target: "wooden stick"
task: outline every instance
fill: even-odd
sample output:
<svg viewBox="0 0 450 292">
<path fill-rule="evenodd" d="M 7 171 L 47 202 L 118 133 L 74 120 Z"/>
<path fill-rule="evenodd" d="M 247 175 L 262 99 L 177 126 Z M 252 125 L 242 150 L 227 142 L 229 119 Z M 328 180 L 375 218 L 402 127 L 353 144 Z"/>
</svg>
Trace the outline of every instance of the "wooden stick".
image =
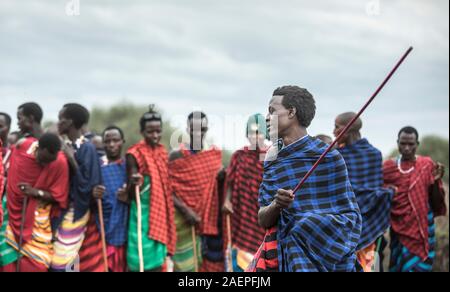
<svg viewBox="0 0 450 292">
<path fill-rule="evenodd" d="M 106 239 L 104 223 L 103 211 L 102 206 L 102 201 L 101 199 L 97 199 L 97 203 L 99 215 L 100 231 L 102 244 L 102 248 L 103 258 L 104 262 L 105 272 L 108 272 L 109 269 L 108 264 L 107 247 L 106 243 Z"/>
<path fill-rule="evenodd" d="M 378 88 L 367 102 L 359 112 L 349 123 L 333 142 L 320 157 L 318 160 L 303 178 L 297 186 L 293 191 L 294 194 L 304 185 L 306 181 L 312 174 L 325 157 L 334 147 L 338 142 L 348 131 L 355 122 L 364 112 L 367 108 L 373 101 L 392 77 L 413 49 L 411 46 L 404 54 Z"/>
<path fill-rule="evenodd" d="M 135 190 L 136 194 L 137 215 L 137 232 L 138 242 L 138 253 L 139 261 L 140 273 L 144 272 L 143 248 L 142 241 L 142 215 L 141 204 L 140 191 L 140 187 L 137 185 Z"/>
<path fill-rule="evenodd" d="M 22 255 L 23 239 L 24 226 L 25 224 L 26 214 L 28 202 L 28 198 L 25 194 L 24 198 L 22 210 L 22 216 L 21 220 L 20 231 L 18 247 L 19 252 L 18 253 L 18 257 L 16 265 L 16 272 L 20 272 L 20 263 Z"/>
<path fill-rule="evenodd" d="M 231 223 L 231 215 L 229 214 L 226 215 L 227 233 L 228 238 L 227 251 L 227 259 L 228 271 L 226 272 L 233 272 L 233 261 L 232 246 L 232 242 Z"/>
<path fill-rule="evenodd" d="M 197 248 L 196 231 L 195 226 L 193 226 L 191 227 L 192 233 L 192 240 L 193 244 L 194 260 L 195 272 L 199 272 L 199 266 L 198 261 Z"/>
</svg>

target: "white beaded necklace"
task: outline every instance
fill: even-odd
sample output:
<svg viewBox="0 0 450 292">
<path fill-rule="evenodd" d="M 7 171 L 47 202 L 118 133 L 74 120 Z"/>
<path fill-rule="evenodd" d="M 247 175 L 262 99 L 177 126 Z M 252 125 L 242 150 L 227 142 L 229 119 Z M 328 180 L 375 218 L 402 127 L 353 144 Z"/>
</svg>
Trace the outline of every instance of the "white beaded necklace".
<svg viewBox="0 0 450 292">
<path fill-rule="evenodd" d="M 415 166 L 411 167 L 408 171 L 407 169 L 406 171 L 401 168 L 402 156 L 399 156 L 398 160 L 397 161 L 397 165 L 398 169 L 401 174 L 409 174 L 413 172 L 415 170 Z M 416 159 L 417 161 L 417 157 L 416 155 Z"/>
</svg>

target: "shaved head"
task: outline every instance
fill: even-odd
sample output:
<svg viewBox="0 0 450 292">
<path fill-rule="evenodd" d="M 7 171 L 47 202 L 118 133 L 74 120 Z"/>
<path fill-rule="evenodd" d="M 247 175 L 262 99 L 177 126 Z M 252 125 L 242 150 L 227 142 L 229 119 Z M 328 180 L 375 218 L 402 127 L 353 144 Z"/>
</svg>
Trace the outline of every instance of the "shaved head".
<svg viewBox="0 0 450 292">
<path fill-rule="evenodd" d="M 344 127 L 348 125 L 352 119 L 354 119 L 357 115 L 356 113 L 352 112 L 348 112 L 339 115 L 336 120 L 340 125 L 344 126 Z M 349 132 L 360 132 L 362 128 L 363 124 L 361 119 L 359 118 L 358 118 L 349 130 Z"/>
</svg>

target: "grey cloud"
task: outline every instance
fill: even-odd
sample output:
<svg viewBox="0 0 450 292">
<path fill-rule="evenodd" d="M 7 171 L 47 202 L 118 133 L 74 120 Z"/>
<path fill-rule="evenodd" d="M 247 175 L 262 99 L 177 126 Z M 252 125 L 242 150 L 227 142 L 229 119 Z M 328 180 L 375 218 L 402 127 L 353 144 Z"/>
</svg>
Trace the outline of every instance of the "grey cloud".
<svg viewBox="0 0 450 292">
<path fill-rule="evenodd" d="M 193 107 L 200 106 L 213 115 L 244 114 L 265 111 L 268 100 L 274 88 L 284 84 L 298 84 L 308 88 L 317 97 L 319 112 L 311 132 L 331 132 L 334 116 L 343 111 L 356 110 L 372 92 L 403 51 L 412 43 L 417 49 L 366 115 L 366 134 L 379 140 L 383 151 L 387 153 L 394 144 L 391 133 L 386 133 L 386 123 L 396 130 L 406 122 L 418 124 L 424 133 L 437 133 L 448 137 L 448 32 L 448 1 L 397 0 L 393 1 L 380 0 L 381 15 L 368 17 L 365 9 L 369 1 L 314 1 L 294 0 L 272 1 L 257 0 L 197 1 L 154 0 L 120 1 L 81 1 L 81 16 L 71 18 L 65 14 L 66 0 L 26 1 L 3 0 L 0 4 L 0 89 L 1 109 L 13 113 L 19 103 L 33 99 L 43 103 L 49 118 L 55 118 L 59 107 L 66 102 L 76 100 L 89 106 L 110 104 L 128 98 L 137 103 L 146 104 L 153 101 L 161 105 L 169 116 L 185 114 Z M 224 138 L 216 136 L 215 140 L 220 141 Z"/>
</svg>

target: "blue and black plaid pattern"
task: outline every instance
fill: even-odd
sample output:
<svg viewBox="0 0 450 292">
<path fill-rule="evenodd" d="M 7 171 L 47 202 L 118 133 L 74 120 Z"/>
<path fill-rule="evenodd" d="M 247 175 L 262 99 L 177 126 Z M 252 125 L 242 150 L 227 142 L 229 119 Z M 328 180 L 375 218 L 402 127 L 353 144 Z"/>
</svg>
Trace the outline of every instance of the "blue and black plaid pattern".
<svg viewBox="0 0 450 292">
<path fill-rule="evenodd" d="M 102 201 L 106 238 L 107 244 L 115 246 L 122 246 L 126 243 L 128 234 L 127 230 L 128 226 L 128 205 L 118 200 L 117 195 L 118 190 L 127 182 L 126 165 L 125 161 L 121 162 L 104 165 L 101 168 L 102 172 L 103 184 L 106 188 L 106 192 Z M 98 217 L 97 215 L 97 222 L 99 225 Z"/>
<path fill-rule="evenodd" d="M 302 188 L 296 194 L 295 200 L 292 206 L 282 212 L 278 227 L 278 255 L 281 272 L 319 272 L 338 271 L 347 272 L 356 271 L 356 249 L 359 242 L 361 230 L 361 218 L 358 206 L 348 178 L 346 166 L 342 156 L 336 151 L 331 151 Z M 276 160 L 266 162 L 263 181 L 261 185 L 259 202 L 261 207 L 270 205 L 278 189 L 292 190 L 303 176 L 304 177 L 328 146 L 324 143 L 308 136 L 300 141 L 281 149 Z"/>
<path fill-rule="evenodd" d="M 347 167 L 351 184 L 355 194 L 361 213 L 363 221 L 361 238 L 358 247 L 358 251 L 374 243 L 390 226 L 390 213 L 392 200 L 395 190 L 383 188 L 383 164 L 382 153 L 368 142 L 367 139 L 362 139 L 353 144 L 338 150 L 345 160 Z"/>
</svg>

